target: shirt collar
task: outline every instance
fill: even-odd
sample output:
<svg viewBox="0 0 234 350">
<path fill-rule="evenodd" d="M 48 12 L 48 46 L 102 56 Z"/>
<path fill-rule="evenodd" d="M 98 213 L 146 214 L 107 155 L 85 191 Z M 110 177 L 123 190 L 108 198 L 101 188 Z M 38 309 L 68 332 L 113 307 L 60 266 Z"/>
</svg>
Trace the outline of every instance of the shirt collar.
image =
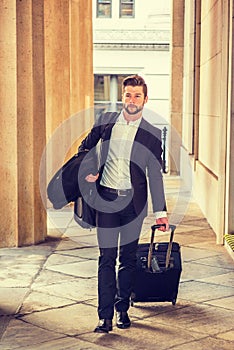
<svg viewBox="0 0 234 350">
<path fill-rule="evenodd" d="M 122 110 L 117 120 L 118 123 L 132 125 L 139 126 L 140 123 L 142 119 L 142 116 L 138 119 L 134 121 L 129 121 L 128 123 L 124 117 L 123 112 Z"/>
</svg>

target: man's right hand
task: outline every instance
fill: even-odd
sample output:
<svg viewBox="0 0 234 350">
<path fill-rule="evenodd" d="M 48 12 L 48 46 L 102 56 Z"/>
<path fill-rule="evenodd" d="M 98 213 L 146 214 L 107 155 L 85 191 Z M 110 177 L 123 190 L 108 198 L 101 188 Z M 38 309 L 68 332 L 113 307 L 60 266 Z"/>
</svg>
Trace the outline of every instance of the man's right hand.
<svg viewBox="0 0 234 350">
<path fill-rule="evenodd" d="M 161 227 L 157 230 L 164 231 L 169 231 L 169 222 L 167 217 L 164 217 L 156 219 L 156 224 L 163 224 L 166 225 Z"/>
<path fill-rule="evenodd" d="M 85 177 L 85 180 L 88 182 L 96 182 L 97 178 L 98 180 L 99 174 L 98 172 L 96 175 L 90 174 Z"/>
</svg>

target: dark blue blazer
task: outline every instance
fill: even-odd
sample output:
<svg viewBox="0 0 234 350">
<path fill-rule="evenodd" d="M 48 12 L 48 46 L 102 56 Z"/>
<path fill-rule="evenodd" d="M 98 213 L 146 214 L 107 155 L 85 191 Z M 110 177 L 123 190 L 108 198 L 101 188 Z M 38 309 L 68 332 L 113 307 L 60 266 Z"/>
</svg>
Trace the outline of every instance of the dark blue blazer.
<svg viewBox="0 0 234 350">
<path fill-rule="evenodd" d="M 152 199 L 153 211 L 166 211 L 166 206 L 162 174 L 162 161 L 161 157 L 162 153 L 161 136 L 161 130 L 151 124 L 143 118 L 142 118 L 135 137 L 131 153 L 130 164 L 130 172 L 133 191 L 133 201 L 136 212 L 139 216 L 141 212 L 145 217 L 147 214 L 148 183 Z M 99 170 L 100 175 L 97 182 L 97 187 L 99 185 L 104 166 L 107 158 L 109 147 L 109 143 L 112 129 L 120 113 L 105 113 L 101 115 L 87 136 L 82 142 L 78 151 L 91 150 L 93 151 L 99 145 Z"/>
</svg>

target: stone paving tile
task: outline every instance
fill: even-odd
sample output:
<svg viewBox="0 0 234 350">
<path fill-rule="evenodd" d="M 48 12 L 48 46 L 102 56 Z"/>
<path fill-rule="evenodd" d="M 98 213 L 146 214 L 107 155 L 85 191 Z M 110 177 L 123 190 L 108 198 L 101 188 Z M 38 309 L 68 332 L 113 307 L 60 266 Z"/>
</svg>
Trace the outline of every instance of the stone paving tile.
<svg viewBox="0 0 234 350">
<path fill-rule="evenodd" d="M 56 211 L 54 210 L 47 210 L 47 218 L 48 218 L 47 222 L 48 228 L 53 228 L 55 227 L 60 229 L 63 228 L 67 228 L 71 221 L 73 217 L 73 211 L 71 207 L 70 210 L 65 210 L 65 208 L 63 208 L 63 210 Z"/>
<path fill-rule="evenodd" d="M 35 285 L 38 288 L 52 284 L 65 283 L 75 280 L 76 278 L 75 276 L 71 276 L 62 274 L 58 272 L 46 270 L 47 269 L 42 269 L 36 277 L 31 287 L 33 289 L 35 289 Z"/>
<path fill-rule="evenodd" d="M 199 249 L 199 248 L 183 246 L 181 250 L 181 251 L 183 258 L 183 262 L 187 262 L 201 259 L 214 256 L 217 256 L 217 252 L 215 251 L 210 250 L 206 249 Z M 218 266 L 216 265 L 211 265 L 214 266 Z M 222 255 L 221 256 L 222 258 Z"/>
<path fill-rule="evenodd" d="M 129 314 L 131 318 L 144 319 L 154 316 L 157 316 L 158 314 L 170 312 L 175 310 L 175 308 L 178 309 L 189 306 L 190 304 L 189 302 L 182 300 L 178 300 L 180 301 L 177 301 L 176 305 L 172 305 L 172 303 L 168 302 L 151 302 L 147 303 L 143 302 L 135 302 L 131 308 L 129 310 Z"/>
<path fill-rule="evenodd" d="M 85 260 L 87 261 L 82 261 L 75 263 L 67 263 L 58 265 L 48 266 L 47 269 L 50 270 L 62 273 L 66 275 L 72 275 L 78 277 L 84 277 L 82 278 L 89 277 L 96 277 L 97 275 L 97 262 L 94 260 Z"/>
<path fill-rule="evenodd" d="M 227 332 L 221 333 L 217 335 L 217 338 L 224 339 L 224 340 L 228 340 L 233 343 L 234 341 L 234 327 L 233 329 Z"/>
<path fill-rule="evenodd" d="M 180 234 L 182 233 L 187 237 L 191 238 L 191 236 L 198 238 L 198 237 L 202 236 L 202 237 L 210 239 L 209 231 L 212 232 L 212 231 L 210 228 L 208 229 L 198 226 L 194 223 L 192 224 L 181 224 L 177 226 L 176 234 Z M 212 237 L 211 238 L 212 240 Z"/>
<path fill-rule="evenodd" d="M 22 320 L 12 319 L 9 324 L 6 330 L 1 339 L 0 346 L 1 350 L 17 349 L 24 349 L 26 344 L 30 345 L 31 349 L 34 345 L 38 345 L 46 341 L 50 340 L 57 339 L 62 336 L 57 333 L 49 331 L 40 327 L 35 326 L 29 323 L 23 322 Z"/>
<path fill-rule="evenodd" d="M 197 243 L 201 244 L 202 245 L 203 243 L 207 245 L 208 244 L 212 245 L 214 242 L 214 238 L 210 237 L 209 238 L 209 233 L 206 237 L 206 233 L 202 235 L 201 230 L 197 230 L 195 235 L 194 231 L 193 233 L 193 228 L 191 228 L 189 234 L 187 231 L 186 234 L 185 234 L 178 232 L 176 233 L 175 237 L 175 241 L 176 241 L 182 246 L 193 246 Z M 198 234 L 199 232 L 199 236 Z"/>
<path fill-rule="evenodd" d="M 47 285 L 48 286 L 41 286 L 33 285 L 33 290 L 43 293 L 58 297 L 70 299 L 70 300 L 79 302 L 88 300 L 93 298 L 97 296 L 97 277 L 89 279 L 78 278 L 69 282 Z"/>
<path fill-rule="evenodd" d="M 208 304 L 210 305 L 219 307 L 227 309 L 234 311 L 234 295 L 232 296 L 218 299 L 203 303 Z"/>
<path fill-rule="evenodd" d="M 84 248 L 91 247 L 97 247 L 97 241 L 96 230 L 88 231 L 90 230 L 84 230 L 88 232 L 85 235 L 84 232 L 81 234 L 78 233 L 80 232 L 75 229 L 77 228 L 74 228 L 74 235 L 71 229 L 63 235 L 63 238 L 68 239 L 69 237 L 70 243 L 71 246 L 73 241 L 74 247 L 75 245 L 79 248 L 86 247 Z M 59 249 L 60 248 L 61 250 L 61 247 L 57 248 Z"/>
<path fill-rule="evenodd" d="M 53 308 L 58 308 L 73 304 L 76 302 L 69 299 L 50 295 L 43 292 L 43 293 L 33 291 L 25 298 L 19 311 L 21 315 L 22 314 L 25 314 L 32 313 L 32 312 L 45 310 Z"/>
<path fill-rule="evenodd" d="M 229 269 L 230 271 L 234 271 L 234 267 L 233 260 L 227 255 L 225 255 L 219 254 L 214 256 L 201 259 L 198 261 L 196 262 L 207 266 L 218 266 L 221 268 Z"/>
<path fill-rule="evenodd" d="M 194 238 L 201 238 L 205 241 L 215 242 L 214 241 L 215 237 L 214 233 L 211 228 L 207 228 L 201 227 L 196 225 L 196 221 L 194 222 L 189 223 L 191 224 L 180 224 L 177 229 L 177 233 L 182 234 L 182 232 L 185 237 Z"/>
<path fill-rule="evenodd" d="M 215 245 L 213 240 L 212 245 L 210 241 L 206 241 L 204 242 L 200 242 L 192 243 L 188 242 L 186 246 L 187 247 L 197 248 L 202 250 L 206 250 L 214 252 L 221 254 L 225 253 L 224 252 L 224 247 L 221 245 Z"/>
<path fill-rule="evenodd" d="M 49 227 L 49 236 L 43 244 L 22 248 L 0 249 L 0 263 L 3 262 L 4 268 L 0 272 L 0 349 L 60 350 L 64 349 L 85 350 L 123 349 L 146 350 L 150 349 L 215 350 L 230 349 L 234 338 L 233 320 L 234 316 L 234 264 L 224 247 L 216 245 L 214 234 L 197 205 L 189 196 L 182 192 L 178 195 L 179 182 L 174 179 L 166 178 L 168 206 L 172 218 L 177 216 L 178 223 L 175 234 L 175 241 L 180 242 L 182 255 L 182 273 L 177 302 L 175 306 L 170 303 L 134 303 L 129 312 L 133 326 L 127 330 L 120 330 L 114 325 L 113 331 L 107 335 L 94 334 L 93 330 L 97 323 L 97 262 L 99 253 L 97 245 L 96 230 L 82 230 L 71 218 L 71 208 L 64 208 L 61 213 L 51 210 L 51 214 L 55 220 L 60 220 L 60 225 L 67 225 L 66 229 Z M 150 242 L 150 226 L 155 223 L 154 213 L 150 212 L 144 223 L 141 238 L 141 242 Z M 169 233 L 157 235 L 156 241 L 168 241 Z"/>
<path fill-rule="evenodd" d="M 212 276 L 206 277 L 204 281 L 208 283 L 216 284 L 220 284 L 220 285 L 232 287 L 234 288 L 234 272 L 230 272 L 229 270 L 225 270 L 228 271 L 227 273 L 215 276 Z M 200 279 L 201 278 L 197 279 L 200 280 Z"/>
<path fill-rule="evenodd" d="M 30 286 L 40 267 L 32 266 L 25 264 L 24 263 L 24 267 L 20 268 L 19 269 L 19 264 L 14 265 L 16 266 L 10 266 L 9 265 L 7 278 L 5 278 L 6 274 L 6 271 L 2 271 L 2 274 L 0 271 L 0 279 L 1 287 L 10 288 L 17 288 L 15 287 L 21 288 L 25 288 Z"/>
<path fill-rule="evenodd" d="M 179 298 L 190 301 L 199 303 L 212 300 L 230 296 L 234 295 L 234 288 L 227 286 L 218 285 L 214 284 L 196 281 L 186 281 L 182 283 L 181 283 L 179 287 L 179 291 L 178 294 Z"/>
<path fill-rule="evenodd" d="M 61 254 L 64 256 L 71 256 L 76 257 L 76 262 L 77 261 L 79 261 L 77 258 L 81 258 L 80 260 L 82 261 L 82 257 L 84 259 L 90 259 L 97 260 L 99 255 L 99 251 L 98 247 L 92 247 L 88 248 L 82 247 L 80 248 L 68 250 L 64 250 L 61 252 L 54 252 L 57 254 Z"/>
<path fill-rule="evenodd" d="M 187 342 L 184 344 L 177 346 L 173 347 L 173 350 L 231 350 L 233 347 L 233 343 L 230 341 L 222 340 L 211 337 L 208 337 L 203 339 L 194 341 L 195 342 Z"/>
<path fill-rule="evenodd" d="M 55 252 L 67 250 L 71 250 L 81 248 L 85 246 L 76 240 L 70 240 L 69 237 L 62 237 L 62 239 L 58 244 L 55 250 Z"/>
<path fill-rule="evenodd" d="M 222 275 L 226 273 L 227 275 L 230 270 L 215 266 L 206 266 L 197 262 L 188 262 L 190 263 L 183 262 L 182 272 L 181 275 L 181 280 L 179 281 L 183 282 L 189 280 L 200 280 L 206 282 L 208 282 L 210 277 L 215 277 L 217 281 L 218 280 L 218 276 Z M 217 283 L 220 284 L 222 283 Z"/>
<path fill-rule="evenodd" d="M 59 265 L 64 264 L 70 264 L 75 263 L 81 261 L 85 260 L 84 259 L 77 257 L 76 257 L 66 254 L 67 253 L 63 251 L 61 255 L 61 253 L 53 254 L 49 257 L 44 265 L 44 267 L 48 268 L 51 266 Z"/>
<path fill-rule="evenodd" d="M 45 242 L 41 243 L 40 245 L 23 247 L 19 248 L 1 248 L 0 251 L 0 259 L 4 258 L 9 259 L 9 257 L 15 258 L 25 256 L 34 256 L 36 259 L 41 257 L 42 258 L 46 259 L 47 256 L 52 252 L 54 247 L 57 245 L 57 240 L 47 238 Z M 32 262 L 33 264 L 33 260 L 32 258 Z"/>
<path fill-rule="evenodd" d="M 18 310 L 23 302 L 24 299 L 28 292 L 28 288 L 0 288 L 0 315 L 14 315 Z"/>
<path fill-rule="evenodd" d="M 62 338 L 50 341 L 44 342 L 43 344 L 34 346 L 25 346 L 24 349 L 27 350 L 62 350 L 109 350 L 113 349 L 106 346 L 102 346 L 93 344 L 88 341 L 84 341 L 78 338 L 79 337 L 75 338 L 67 337 L 66 338 Z"/>
<path fill-rule="evenodd" d="M 70 225 L 69 226 L 66 233 L 65 232 L 64 237 L 66 237 L 68 232 L 69 238 L 73 239 L 72 238 L 73 236 L 82 237 L 82 236 L 91 235 L 96 235 L 96 228 L 88 229 L 84 229 L 79 226 L 76 222 L 75 222 Z"/>
<path fill-rule="evenodd" d="M 175 324 L 177 328 L 185 329 L 191 332 L 197 332 L 201 335 L 205 336 L 210 335 L 214 335 L 225 332 L 230 331 L 233 327 L 234 311 L 203 304 L 191 304 L 190 306 L 178 309 L 176 308 L 172 311 L 166 313 L 162 313 L 157 315 L 157 322 L 167 325 L 170 324 Z"/>
<path fill-rule="evenodd" d="M 95 344 L 101 346 L 105 345 L 113 349 L 120 350 L 127 350 L 131 349 L 138 350 L 150 350 L 155 349 L 166 350 L 172 348 L 177 345 L 182 343 L 186 341 L 184 340 L 191 341 L 198 339 L 205 336 L 195 332 L 190 332 L 185 329 L 184 328 L 183 332 L 174 325 L 169 323 L 167 325 L 158 323 L 154 317 L 152 320 L 136 321 L 133 322 L 131 328 L 126 330 L 122 330 L 114 327 L 113 331 L 107 335 L 99 335 L 94 333 L 85 335 L 80 335 L 82 339 L 91 341 Z"/>
<path fill-rule="evenodd" d="M 193 216 L 189 214 L 186 214 L 186 215 L 183 219 L 180 224 L 182 225 L 186 225 L 193 226 L 193 225 L 197 227 L 209 229 L 211 229 L 211 228 L 206 219 L 197 216 Z"/>
<path fill-rule="evenodd" d="M 95 247 L 98 245 L 97 242 L 97 238 L 96 231 L 94 230 L 88 232 L 90 233 L 83 235 L 78 235 L 75 229 L 74 229 L 76 234 L 73 235 L 70 229 L 68 234 L 67 232 L 63 237 L 68 237 L 73 241 L 79 243 L 81 247 L 89 247 L 87 246 Z"/>
<path fill-rule="evenodd" d="M 23 316 L 22 319 L 26 322 L 50 331 L 56 332 L 61 335 L 75 336 L 83 333 L 92 332 L 96 325 L 97 315 L 96 308 L 90 305 L 80 304 L 75 304 L 77 305 L 68 306 L 61 308 L 53 309 L 45 311 L 33 313 L 29 315 Z"/>
<path fill-rule="evenodd" d="M 1 256 L 1 260 L 0 279 L 1 287 L 28 287 L 32 282 L 34 277 L 38 272 L 38 270 L 44 262 L 45 258 L 43 255 L 34 253 L 34 254 L 27 252 L 23 251 L 21 254 Z"/>
</svg>

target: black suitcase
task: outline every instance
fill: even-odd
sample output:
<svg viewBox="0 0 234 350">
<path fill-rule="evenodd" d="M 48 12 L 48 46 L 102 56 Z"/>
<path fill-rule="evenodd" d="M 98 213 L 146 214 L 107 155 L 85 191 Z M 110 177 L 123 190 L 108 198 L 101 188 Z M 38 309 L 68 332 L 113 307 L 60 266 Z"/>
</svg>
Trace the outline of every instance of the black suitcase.
<svg viewBox="0 0 234 350">
<path fill-rule="evenodd" d="M 133 306 L 134 302 L 161 302 L 168 301 L 175 305 L 177 297 L 180 277 L 182 269 L 181 258 L 180 245 L 173 241 L 174 232 L 177 226 L 170 225 L 170 241 L 168 242 L 155 243 L 154 238 L 155 230 L 161 226 L 159 225 L 153 225 L 152 227 L 151 242 L 146 244 L 139 244 L 137 252 L 137 264 L 135 280 L 133 290 L 131 297 L 131 305 Z"/>
</svg>

